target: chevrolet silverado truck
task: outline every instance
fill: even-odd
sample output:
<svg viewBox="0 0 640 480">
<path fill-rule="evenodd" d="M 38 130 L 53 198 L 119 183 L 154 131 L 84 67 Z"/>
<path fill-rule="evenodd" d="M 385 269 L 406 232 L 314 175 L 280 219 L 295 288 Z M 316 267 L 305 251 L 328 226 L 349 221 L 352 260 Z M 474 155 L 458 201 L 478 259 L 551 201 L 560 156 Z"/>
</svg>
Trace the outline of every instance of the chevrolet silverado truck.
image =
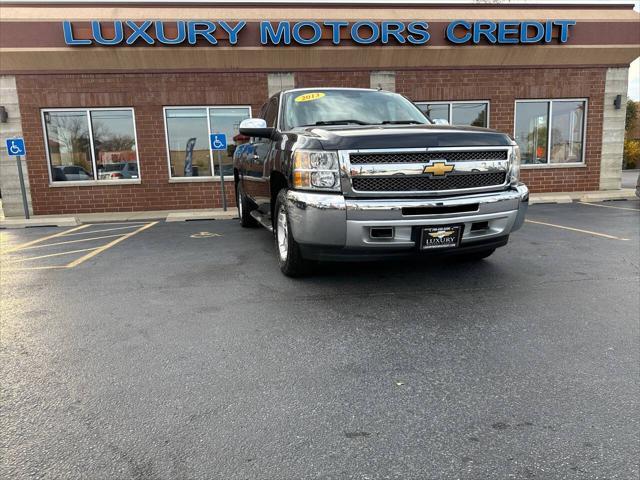
<svg viewBox="0 0 640 480">
<path fill-rule="evenodd" d="M 369 260 L 410 254 L 421 255 L 457 254 L 467 259 L 483 259 L 508 242 L 509 234 L 522 226 L 528 205 L 528 188 L 519 182 L 520 154 L 517 144 L 506 134 L 484 128 L 437 125 L 409 100 L 399 94 L 375 89 L 338 88 L 288 89 L 271 97 L 263 107 L 259 118 L 245 119 L 239 126 L 240 137 L 248 141 L 237 146 L 234 153 L 234 175 L 238 213 L 242 227 L 262 225 L 273 232 L 280 269 L 285 275 L 296 276 L 308 271 L 309 263 L 317 260 L 364 259 Z"/>
</svg>

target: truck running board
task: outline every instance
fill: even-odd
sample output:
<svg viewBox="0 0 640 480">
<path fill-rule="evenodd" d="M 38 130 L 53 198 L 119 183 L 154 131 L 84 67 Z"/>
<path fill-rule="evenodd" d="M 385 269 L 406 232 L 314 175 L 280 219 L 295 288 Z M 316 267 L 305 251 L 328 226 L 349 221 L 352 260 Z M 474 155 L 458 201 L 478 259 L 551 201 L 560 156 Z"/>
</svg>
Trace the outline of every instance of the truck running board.
<svg viewBox="0 0 640 480">
<path fill-rule="evenodd" d="M 260 213 L 258 210 L 254 210 L 249 213 L 259 224 L 268 230 L 273 234 L 273 228 L 270 215 Z"/>
</svg>

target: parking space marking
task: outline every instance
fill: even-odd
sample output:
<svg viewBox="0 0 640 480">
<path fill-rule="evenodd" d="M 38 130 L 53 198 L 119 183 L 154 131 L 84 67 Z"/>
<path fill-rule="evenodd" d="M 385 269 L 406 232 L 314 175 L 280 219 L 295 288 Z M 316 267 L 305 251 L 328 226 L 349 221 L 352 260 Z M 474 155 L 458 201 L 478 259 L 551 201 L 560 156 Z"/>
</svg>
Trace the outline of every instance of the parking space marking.
<svg viewBox="0 0 640 480">
<path fill-rule="evenodd" d="M 121 242 L 159 223 L 160 222 L 156 221 L 151 223 L 146 224 L 134 231 L 126 234 L 102 246 L 95 249 L 89 253 L 77 259 L 70 263 L 65 267 L 69 268 L 73 268 L 88 260 Z"/>
<path fill-rule="evenodd" d="M 84 252 L 96 249 L 100 247 L 95 247 L 91 248 L 88 248 L 69 251 L 60 252 L 32 257 L 25 258 L 21 258 L 8 261 L 8 263 L 12 263 L 29 261 L 53 257 L 78 253 Z"/>
<path fill-rule="evenodd" d="M 585 202 L 578 202 L 579 204 L 584 205 L 599 207 L 603 208 L 607 208 L 623 210 L 632 211 L 639 211 L 640 213 L 640 209 L 633 208 L 627 207 L 621 207 L 609 205 L 604 205 L 595 203 Z"/>
<path fill-rule="evenodd" d="M 68 230 L 52 235 L 47 236 L 13 247 L 2 253 L 13 252 L 49 247 L 110 238 L 115 238 L 106 244 L 95 247 L 58 252 L 31 257 L 11 259 L 5 263 L 12 264 L 81 253 L 87 253 L 65 265 L 46 265 L 3 269 L 12 271 L 33 270 L 68 269 L 73 268 L 127 239 L 155 225 L 160 222 L 156 221 L 149 223 L 138 224 L 108 230 L 121 230 L 125 228 L 137 228 L 133 231 L 118 233 L 109 235 L 95 236 L 70 240 L 65 240 L 63 237 L 83 234 L 89 236 L 98 231 L 84 230 L 80 233 L 78 230 L 97 225 L 95 224 L 88 224 Z M 59 238 L 66 241 L 57 242 L 46 244 L 40 243 L 53 238 Z"/>
<path fill-rule="evenodd" d="M 69 236 L 80 235 L 88 233 L 102 233 L 106 232 L 123 230 L 138 227 L 146 224 L 142 223 L 144 224 L 138 224 L 130 225 L 123 227 L 118 227 L 106 229 L 94 230 L 87 232 L 69 233 L 61 236 Z M 97 224 L 92 224 L 94 225 L 88 225 L 90 226 L 94 226 Z M 101 225 L 106 225 L 104 224 L 98 224 Z"/>
<path fill-rule="evenodd" d="M 22 249 L 41 242 L 54 238 L 60 237 L 70 233 L 68 232 L 75 232 L 79 230 L 84 229 L 90 226 L 90 224 L 85 224 L 68 230 L 47 236 L 22 244 L 11 247 L 5 250 L 2 250 L 2 254 L 18 251 Z"/>
<path fill-rule="evenodd" d="M 28 250 L 53 246 L 63 245 L 67 244 L 83 242 L 102 239 L 117 237 L 125 235 L 124 233 L 120 234 L 116 234 L 85 238 L 52 243 L 48 244 L 39 244 L 27 247 L 22 248 L 21 250 Z M 84 232 L 89 234 L 94 233 L 90 231 L 88 232 Z"/>
<path fill-rule="evenodd" d="M 578 232 L 600 237 L 614 240 L 627 241 L 630 239 L 618 237 L 611 235 L 598 232 L 560 225 L 532 220 L 527 219 L 525 222 L 535 224 L 547 226 L 566 230 Z"/>
</svg>

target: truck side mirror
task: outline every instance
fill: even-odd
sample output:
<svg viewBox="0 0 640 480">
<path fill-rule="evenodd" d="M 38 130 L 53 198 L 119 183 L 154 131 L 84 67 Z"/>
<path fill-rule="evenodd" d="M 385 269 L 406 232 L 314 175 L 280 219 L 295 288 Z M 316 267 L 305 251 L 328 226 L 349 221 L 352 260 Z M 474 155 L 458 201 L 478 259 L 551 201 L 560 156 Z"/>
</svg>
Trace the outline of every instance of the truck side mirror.
<svg viewBox="0 0 640 480">
<path fill-rule="evenodd" d="M 268 127 L 265 120 L 260 118 L 251 118 L 243 120 L 240 124 L 239 129 L 239 133 L 246 136 L 251 137 L 270 138 L 276 130 L 272 127 Z"/>
</svg>

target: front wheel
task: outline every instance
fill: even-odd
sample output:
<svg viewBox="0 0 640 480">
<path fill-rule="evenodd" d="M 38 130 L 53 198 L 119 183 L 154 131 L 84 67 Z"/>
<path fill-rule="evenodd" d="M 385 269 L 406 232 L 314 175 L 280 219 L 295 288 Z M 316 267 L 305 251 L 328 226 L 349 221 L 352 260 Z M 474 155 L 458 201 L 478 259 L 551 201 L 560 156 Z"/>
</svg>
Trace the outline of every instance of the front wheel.
<svg viewBox="0 0 640 480">
<path fill-rule="evenodd" d="M 257 223 L 255 219 L 250 215 L 250 210 L 248 202 L 243 192 L 240 182 L 236 182 L 235 186 L 236 192 L 236 198 L 238 213 L 242 227 L 247 228 L 256 227 Z"/>
<path fill-rule="evenodd" d="M 274 223 L 274 235 L 280 269 L 286 275 L 292 277 L 300 276 L 308 272 L 309 262 L 302 257 L 299 245 L 293 237 L 290 227 L 290 223 L 286 206 L 286 189 L 282 189 L 278 194 L 274 211 L 275 216 Z"/>
</svg>

